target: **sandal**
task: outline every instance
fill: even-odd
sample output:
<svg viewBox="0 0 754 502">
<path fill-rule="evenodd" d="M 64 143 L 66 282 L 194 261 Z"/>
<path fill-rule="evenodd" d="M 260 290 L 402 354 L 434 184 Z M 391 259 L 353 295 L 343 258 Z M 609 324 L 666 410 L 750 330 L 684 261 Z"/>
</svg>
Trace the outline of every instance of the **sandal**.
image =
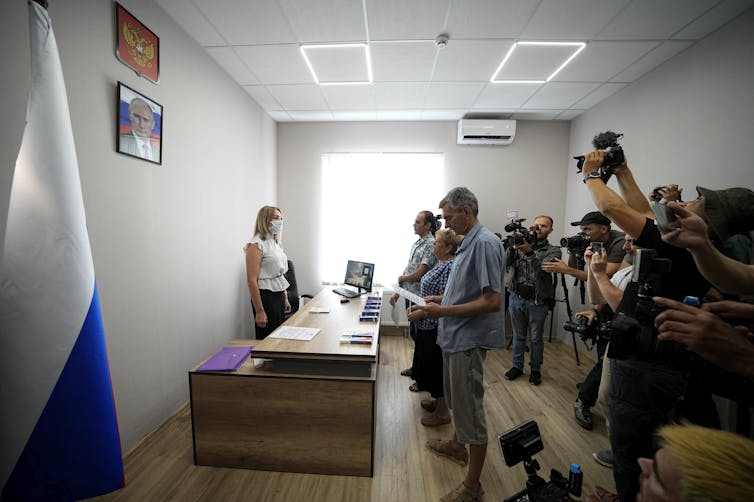
<svg viewBox="0 0 754 502">
<path fill-rule="evenodd" d="M 405 369 L 400 372 L 401 376 L 411 377 L 412 375 L 412 368 L 408 368 L 406 369 Z"/>
<path fill-rule="evenodd" d="M 409 390 L 413 392 L 420 392 L 420 390 L 416 382 L 414 382 L 409 386 Z"/>
</svg>

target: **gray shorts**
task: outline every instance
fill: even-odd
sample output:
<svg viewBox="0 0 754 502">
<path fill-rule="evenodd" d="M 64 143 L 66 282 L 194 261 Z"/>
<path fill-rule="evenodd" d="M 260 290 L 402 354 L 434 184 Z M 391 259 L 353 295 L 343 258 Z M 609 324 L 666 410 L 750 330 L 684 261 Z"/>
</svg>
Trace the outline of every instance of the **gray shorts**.
<svg viewBox="0 0 754 502">
<path fill-rule="evenodd" d="M 443 352 L 444 386 L 445 397 L 448 405 L 452 410 L 454 426 L 457 438 L 461 443 L 479 445 L 488 443 L 488 437 L 486 421 L 483 405 L 484 388 L 483 381 L 484 377 L 483 364 L 486 357 L 486 349 L 474 348 L 463 352 L 451 353 Z"/>
</svg>

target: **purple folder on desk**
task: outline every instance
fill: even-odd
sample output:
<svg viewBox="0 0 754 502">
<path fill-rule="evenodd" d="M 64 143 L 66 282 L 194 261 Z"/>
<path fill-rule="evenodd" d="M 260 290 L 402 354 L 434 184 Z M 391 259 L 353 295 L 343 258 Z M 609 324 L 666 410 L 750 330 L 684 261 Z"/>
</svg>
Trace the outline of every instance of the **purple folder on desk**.
<svg viewBox="0 0 754 502">
<path fill-rule="evenodd" d="M 197 369 L 197 371 L 233 371 L 239 368 L 249 356 L 253 346 L 247 346 L 243 347 L 224 347 Z"/>
</svg>

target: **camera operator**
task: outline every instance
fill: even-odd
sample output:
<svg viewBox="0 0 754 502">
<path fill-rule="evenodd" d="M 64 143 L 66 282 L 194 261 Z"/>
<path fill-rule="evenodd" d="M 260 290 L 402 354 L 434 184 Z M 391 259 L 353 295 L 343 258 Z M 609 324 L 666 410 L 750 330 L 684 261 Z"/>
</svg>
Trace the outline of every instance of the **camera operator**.
<svg viewBox="0 0 754 502">
<path fill-rule="evenodd" d="M 629 359 L 613 360 L 611 364 L 610 409 L 610 439 L 614 458 L 613 471 L 617 491 L 622 501 L 633 501 L 637 496 L 639 470 L 637 460 L 640 456 L 651 457 L 654 450 L 652 440 L 656 428 L 669 421 L 672 415 L 690 411 L 679 409 L 681 398 L 687 390 L 687 376 L 682 370 L 650 360 Z M 655 224 L 649 202 L 638 187 L 624 158 L 621 164 L 610 166 L 625 200 L 606 185 L 601 173 L 605 159 L 605 151 L 596 150 L 587 153 L 581 174 L 595 204 L 600 211 L 628 234 L 637 237 L 634 244 L 643 248 L 655 249 L 659 257 L 672 260 L 672 268 L 662 279 L 662 295 L 680 301 L 686 294 L 702 298 L 711 286 L 699 272 L 688 252 L 664 243 Z M 711 397 L 700 389 L 688 389 L 702 392 L 703 404 L 695 406 L 700 414 L 695 420 L 713 423 L 717 417 Z M 625 311 L 630 314 L 638 293 L 639 284 L 630 283 L 615 314 Z M 692 396 L 687 391 L 685 403 L 693 402 Z"/>
<path fill-rule="evenodd" d="M 611 220 L 598 211 L 586 213 L 580 221 L 571 223 L 572 226 L 580 226 L 582 232 L 587 236 L 590 243 L 598 242 L 603 243 L 607 250 L 608 266 L 607 272 L 609 277 L 617 271 L 623 259 L 625 253 L 623 249 L 624 233 L 611 229 Z M 543 264 L 543 269 L 548 272 L 565 274 L 573 276 L 583 281 L 587 281 L 587 270 L 577 268 L 578 259 L 573 250 L 569 248 L 569 260 L 567 264 L 562 259 L 557 259 L 550 263 Z"/>
<path fill-rule="evenodd" d="M 513 366 L 505 375 L 506 379 L 513 380 L 524 374 L 524 355 L 527 333 L 531 341 L 530 375 L 529 383 L 538 386 L 541 382 L 541 367 L 543 360 L 543 327 L 548 312 L 554 304 L 555 285 L 551 275 L 545 271 L 542 265 L 562 255 L 560 248 L 549 243 L 547 238 L 553 230 L 553 219 L 542 214 L 534 219 L 535 226 L 536 242 L 523 242 L 507 249 L 507 263 L 512 272 L 509 287 L 511 293 L 509 309 L 513 331 Z"/>
<path fill-rule="evenodd" d="M 577 313 L 576 318 L 584 317 L 588 320 L 586 324 L 590 326 L 596 323 L 602 323 L 612 320 L 614 310 L 620 302 L 625 288 L 630 280 L 633 267 L 632 258 L 636 249 L 630 236 L 625 235 L 622 249 L 626 254 L 620 268 L 612 277 L 608 277 L 607 271 L 609 264 L 607 260 L 607 254 L 604 250 L 599 254 L 593 254 L 591 250 L 587 250 L 585 254 L 586 266 L 588 272 L 587 281 L 587 287 L 590 301 L 596 305 L 594 309 Z M 582 427 L 588 430 L 592 429 L 593 423 L 590 409 L 596 404 L 599 393 L 600 382 L 602 374 L 603 360 L 609 338 L 598 334 L 594 343 L 597 350 L 597 361 L 579 388 L 578 397 L 574 404 L 574 414 L 576 422 Z M 594 456 L 598 462 L 607 466 L 612 466 L 611 455 L 604 452 L 599 452 Z"/>
</svg>

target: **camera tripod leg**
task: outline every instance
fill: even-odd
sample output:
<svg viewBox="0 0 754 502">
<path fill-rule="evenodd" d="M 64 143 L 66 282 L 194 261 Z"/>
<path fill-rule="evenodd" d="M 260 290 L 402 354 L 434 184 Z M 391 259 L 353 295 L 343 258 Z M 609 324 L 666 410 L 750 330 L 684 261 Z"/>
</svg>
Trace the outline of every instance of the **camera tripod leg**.
<svg viewBox="0 0 754 502">
<path fill-rule="evenodd" d="M 579 352 L 578 354 L 577 343 L 574 332 L 571 332 L 576 362 L 577 365 L 580 365 Z"/>
<path fill-rule="evenodd" d="M 560 273 L 561 284 L 564 294 L 564 300 L 566 305 L 566 309 L 569 321 L 572 321 L 573 316 L 573 312 L 571 308 L 568 292 L 568 288 L 566 284 L 565 275 Z M 575 357 L 577 366 L 579 366 L 580 362 L 576 339 L 575 338 L 575 334 L 571 332 L 574 350 Z"/>
</svg>

